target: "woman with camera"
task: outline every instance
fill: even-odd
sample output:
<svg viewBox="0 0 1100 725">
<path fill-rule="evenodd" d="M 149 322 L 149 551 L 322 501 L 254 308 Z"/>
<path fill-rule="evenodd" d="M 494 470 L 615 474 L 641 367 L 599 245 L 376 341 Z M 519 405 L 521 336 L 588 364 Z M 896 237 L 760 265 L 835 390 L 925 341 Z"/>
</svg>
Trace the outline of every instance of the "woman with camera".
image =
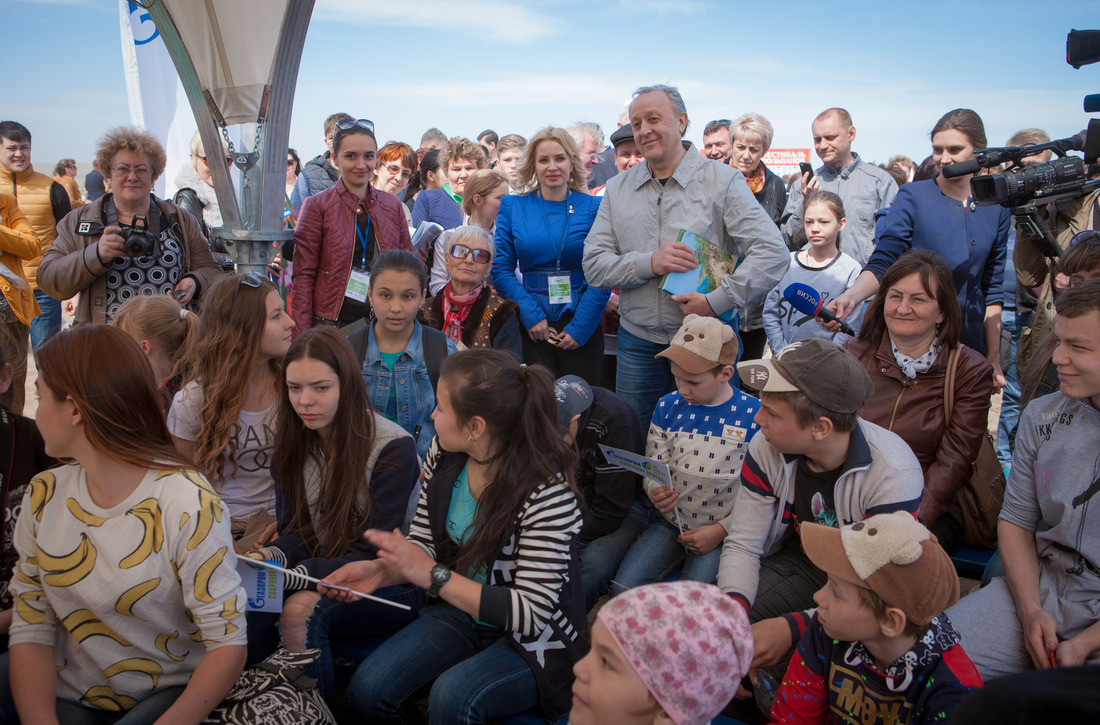
<svg viewBox="0 0 1100 725">
<path fill-rule="evenodd" d="M 123 301 L 138 295 L 171 294 L 184 306 L 199 297 L 204 289 L 221 273 L 196 220 L 173 203 L 156 198 L 151 192 L 155 181 L 165 169 L 165 151 L 157 139 L 143 128 L 119 127 L 108 131 L 99 141 L 96 164 L 110 178 L 112 192 L 94 202 L 73 211 L 58 224 L 58 238 L 46 253 L 38 271 L 38 285 L 48 294 L 63 301 L 81 292 L 76 311 L 76 322 L 108 323 Z"/>
</svg>

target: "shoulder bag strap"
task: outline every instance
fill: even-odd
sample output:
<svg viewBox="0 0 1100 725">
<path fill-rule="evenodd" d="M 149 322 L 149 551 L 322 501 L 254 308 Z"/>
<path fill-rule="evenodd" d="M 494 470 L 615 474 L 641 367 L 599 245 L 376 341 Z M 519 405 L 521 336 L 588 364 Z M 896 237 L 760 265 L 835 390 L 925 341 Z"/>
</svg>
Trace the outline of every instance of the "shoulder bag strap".
<svg viewBox="0 0 1100 725">
<path fill-rule="evenodd" d="M 947 365 L 945 373 L 944 398 L 945 412 L 945 425 L 950 423 L 953 406 L 955 380 L 957 369 L 958 359 L 961 349 L 961 344 L 954 347 L 950 352 L 948 356 Z"/>
</svg>

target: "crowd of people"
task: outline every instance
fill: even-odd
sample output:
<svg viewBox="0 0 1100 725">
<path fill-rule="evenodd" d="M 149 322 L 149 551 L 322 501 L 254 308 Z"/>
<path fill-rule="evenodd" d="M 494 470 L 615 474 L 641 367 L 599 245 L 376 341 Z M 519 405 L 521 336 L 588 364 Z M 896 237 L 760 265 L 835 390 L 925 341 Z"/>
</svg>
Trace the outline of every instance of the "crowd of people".
<svg viewBox="0 0 1100 725">
<path fill-rule="evenodd" d="M 325 151 L 304 164 L 288 149 L 285 219 L 294 236 L 270 275 L 238 274 L 212 232 L 223 223 L 209 165 L 229 162 L 194 138 L 172 202 L 152 193 L 166 166 L 163 146 L 145 129 L 119 126 L 101 137 L 84 201 L 71 158 L 57 164 L 54 179 L 33 170 L 30 131 L 16 121 L 0 121 L 0 446 L 8 459 L 0 556 L 0 722 L 198 723 L 215 716 L 240 675 L 286 653 L 303 656 L 322 703 L 354 722 L 706 723 L 724 711 L 742 720 L 780 723 L 1007 722 L 1004 691 L 1082 722 L 1100 715 L 1100 523 L 1089 512 L 1100 469 L 1100 191 L 1042 209 L 1061 253 L 1055 257 L 1002 207 L 974 205 L 968 175 L 948 179 L 941 171 L 989 145 L 980 116 L 952 109 L 931 126 L 929 160 L 871 164 L 852 150 L 857 131 L 847 110 L 826 108 L 809 125 L 821 167 L 783 179 L 765 165 L 773 126 L 757 112 L 706 124 L 702 151 L 686 140 L 689 112 L 675 87 L 637 88 L 608 139 L 596 123 L 466 139 L 429 129 L 418 144 L 379 140 L 372 121 L 337 112 L 324 121 Z M 1007 478 L 995 536 L 980 537 L 964 500 L 985 445 L 996 393 L 1003 392 L 995 449 Z M 259 611 L 241 582 L 250 559 L 283 569 L 280 611 Z M 966 543 L 991 555 L 987 585 L 963 597 L 952 557 Z M 27 358 L 38 368 L 35 418 L 23 417 Z M 415 230 L 429 222 L 444 230 L 430 244 L 414 246 Z M 1046 135 L 1028 128 L 1008 143 L 1037 145 Z M 62 304 L 71 305 L 76 323 L 61 331 Z M 1065 687 L 1078 687 L 1074 703 L 1055 702 Z M 665 291 L 679 277 L 694 291 Z M 304 715 L 285 704 L 284 723 Z M 810 314 L 795 296 L 815 296 Z"/>
</svg>

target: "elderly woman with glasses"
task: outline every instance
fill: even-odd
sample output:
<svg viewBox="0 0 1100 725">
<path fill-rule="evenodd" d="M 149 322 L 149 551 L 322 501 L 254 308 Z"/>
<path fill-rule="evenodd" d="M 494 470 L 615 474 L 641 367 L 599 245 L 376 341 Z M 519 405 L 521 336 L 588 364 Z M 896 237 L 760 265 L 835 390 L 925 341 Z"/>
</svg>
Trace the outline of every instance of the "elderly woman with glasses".
<svg viewBox="0 0 1100 725">
<path fill-rule="evenodd" d="M 157 139 L 146 130 L 135 127 L 118 127 L 107 132 L 99 141 L 96 162 L 110 180 L 112 192 L 89 204 L 72 211 L 58 225 L 58 238 L 45 254 L 36 276 L 41 289 L 54 298 L 64 300 L 81 292 L 76 310 L 76 322 L 108 323 L 121 303 L 137 295 L 171 294 L 184 306 L 193 301 L 222 273 L 212 256 L 197 220 L 172 203 L 155 197 L 151 192 L 155 181 L 165 169 L 165 151 Z"/>
<path fill-rule="evenodd" d="M 337 121 L 333 139 L 333 162 L 340 176 L 334 186 L 304 200 L 294 234 L 293 286 L 294 292 L 292 311 L 297 335 L 317 325 L 344 326 L 371 316 L 368 295 L 371 264 L 385 251 L 397 249 L 413 250 L 402 202 L 388 193 L 381 193 L 369 183 L 378 163 L 378 149 L 373 123 L 365 119 Z"/>
<path fill-rule="evenodd" d="M 501 349 L 511 352 L 518 360 L 522 360 L 522 339 L 517 316 L 518 307 L 515 302 L 503 299 L 494 293 L 488 282 L 494 251 L 492 235 L 480 226 L 471 225 L 457 228 L 449 234 L 445 250 L 445 260 L 449 281 L 439 294 L 425 302 L 424 315 L 429 325 L 440 330 L 461 348 L 486 348 Z"/>
</svg>

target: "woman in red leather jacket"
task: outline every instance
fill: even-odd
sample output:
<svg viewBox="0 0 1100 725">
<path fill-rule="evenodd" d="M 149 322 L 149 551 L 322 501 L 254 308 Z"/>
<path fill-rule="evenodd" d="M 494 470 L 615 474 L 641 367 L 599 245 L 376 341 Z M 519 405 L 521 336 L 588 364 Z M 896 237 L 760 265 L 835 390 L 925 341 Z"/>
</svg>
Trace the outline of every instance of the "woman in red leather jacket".
<svg viewBox="0 0 1100 725">
<path fill-rule="evenodd" d="M 950 551 L 962 536 L 962 517 L 954 495 L 971 475 L 971 463 L 977 458 L 982 436 L 986 433 L 993 382 L 991 366 L 980 353 L 960 343 L 961 315 L 950 270 L 940 255 L 924 249 L 905 253 L 883 276 L 879 290 L 866 312 L 860 335 L 844 344 L 864 365 L 875 387 L 859 416 L 895 432 L 911 446 L 924 470 L 924 492 L 917 518 L 934 532 L 944 548 Z M 949 425 L 945 419 L 944 394 L 949 353 L 959 347 L 953 408 Z"/>
<path fill-rule="evenodd" d="M 337 122 L 333 142 L 333 161 L 341 176 L 334 186 L 305 200 L 295 230 L 292 316 L 295 321 L 295 336 L 320 324 L 342 326 L 371 315 L 367 296 L 371 263 L 383 252 L 393 249 L 412 250 L 408 226 L 399 199 L 372 187 L 369 182 L 377 163 L 377 143 L 372 122 L 364 119 Z"/>
</svg>

